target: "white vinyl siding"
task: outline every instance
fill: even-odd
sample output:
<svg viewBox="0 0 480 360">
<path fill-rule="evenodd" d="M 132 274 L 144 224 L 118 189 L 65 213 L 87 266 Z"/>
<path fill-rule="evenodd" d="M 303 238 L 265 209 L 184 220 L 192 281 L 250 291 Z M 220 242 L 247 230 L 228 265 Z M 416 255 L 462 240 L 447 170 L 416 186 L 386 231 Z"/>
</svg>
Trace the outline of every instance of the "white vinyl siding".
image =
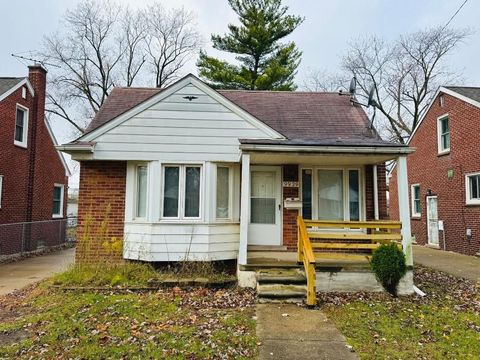
<svg viewBox="0 0 480 360">
<path fill-rule="evenodd" d="M 263 130 L 259 129 L 196 87 L 190 84 L 129 119 L 95 139 L 96 144 L 94 156 L 95 159 L 152 160 L 181 162 L 182 161 L 214 161 L 237 162 L 239 158 L 239 138 L 271 138 Z M 183 97 L 187 96 L 196 96 L 191 102 Z"/>
<path fill-rule="evenodd" d="M 467 174 L 465 177 L 466 199 L 466 204 L 469 205 L 480 205 L 480 171 L 479 173 Z"/>
<path fill-rule="evenodd" d="M 437 119 L 437 125 L 438 147 L 438 154 L 444 154 L 450 152 L 450 126 L 448 114 L 442 116 Z"/>
<path fill-rule="evenodd" d="M 411 185 L 411 207 L 412 217 L 421 217 L 421 209 L 420 188 L 420 184 L 415 184 Z"/>
</svg>

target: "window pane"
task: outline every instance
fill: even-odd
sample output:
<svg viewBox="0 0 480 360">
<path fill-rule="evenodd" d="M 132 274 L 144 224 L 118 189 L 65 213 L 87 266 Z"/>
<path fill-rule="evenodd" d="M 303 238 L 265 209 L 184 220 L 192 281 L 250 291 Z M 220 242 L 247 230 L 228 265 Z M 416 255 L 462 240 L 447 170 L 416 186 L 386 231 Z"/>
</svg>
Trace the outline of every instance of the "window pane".
<svg viewBox="0 0 480 360">
<path fill-rule="evenodd" d="M 17 109 L 16 116 L 15 135 L 15 140 L 20 142 L 24 141 L 23 137 L 24 137 L 23 131 L 24 125 L 24 111 Z"/>
<path fill-rule="evenodd" d="M 57 215 L 61 214 L 61 198 L 62 188 L 58 186 L 56 186 L 54 187 L 53 196 L 53 208 L 52 213 L 55 215 Z"/>
<path fill-rule="evenodd" d="M 420 187 L 418 186 L 414 186 L 414 198 L 415 200 L 419 200 L 420 198 Z"/>
<path fill-rule="evenodd" d="M 137 204 L 136 217 L 142 218 L 146 218 L 147 198 L 147 174 L 148 174 L 146 166 L 138 166 L 137 169 Z"/>
<path fill-rule="evenodd" d="M 476 175 L 478 176 L 473 176 L 469 177 L 470 183 L 470 198 L 473 199 L 480 199 L 480 175 Z"/>
<path fill-rule="evenodd" d="M 230 193 L 229 180 L 229 175 L 230 169 L 227 167 L 217 167 L 216 202 L 216 217 L 219 219 L 224 219 L 229 218 L 229 197 Z"/>
<path fill-rule="evenodd" d="M 165 167 L 164 170 L 165 171 L 164 178 L 164 193 L 163 216 L 166 217 L 178 217 L 178 209 L 179 187 L 179 167 Z"/>
<path fill-rule="evenodd" d="M 440 120 L 441 130 L 441 142 L 442 150 L 450 148 L 450 141 L 449 126 L 449 122 L 448 117 L 444 119 Z"/>
<path fill-rule="evenodd" d="M 318 216 L 320 220 L 344 220 L 343 199 L 343 170 L 318 170 Z"/>
<path fill-rule="evenodd" d="M 421 212 L 420 200 L 414 200 L 415 212 L 415 213 L 420 214 Z"/>
<path fill-rule="evenodd" d="M 185 183 L 185 217 L 199 217 L 200 190 L 200 167 L 186 167 L 186 171 L 185 176 L 186 176 Z"/>
<path fill-rule="evenodd" d="M 306 169 L 302 171 L 302 215 L 304 219 L 312 219 L 312 170 Z"/>
<path fill-rule="evenodd" d="M 360 221 L 360 212 L 359 189 L 359 170 L 349 170 L 349 197 L 350 219 L 352 221 Z"/>
<path fill-rule="evenodd" d="M 276 173 L 271 171 L 252 171 L 251 178 L 251 223 L 262 224 L 275 224 L 276 220 L 275 216 L 276 212 L 276 198 L 275 193 Z"/>
</svg>

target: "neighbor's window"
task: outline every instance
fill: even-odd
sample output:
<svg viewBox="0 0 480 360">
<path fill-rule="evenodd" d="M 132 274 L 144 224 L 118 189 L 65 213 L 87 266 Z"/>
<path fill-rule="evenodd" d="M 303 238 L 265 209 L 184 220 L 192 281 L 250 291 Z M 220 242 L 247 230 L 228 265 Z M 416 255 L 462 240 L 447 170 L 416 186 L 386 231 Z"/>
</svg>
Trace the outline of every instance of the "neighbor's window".
<svg viewBox="0 0 480 360">
<path fill-rule="evenodd" d="M 194 218 L 200 218 L 200 202 L 201 166 L 191 165 L 169 165 L 163 167 L 163 210 L 162 214 L 163 218 L 173 218 L 177 219 Z"/>
<path fill-rule="evenodd" d="M 55 184 L 54 186 L 53 193 L 53 217 L 62 217 L 63 215 L 63 207 L 64 189 L 64 185 L 59 184 Z"/>
<path fill-rule="evenodd" d="M 231 201 L 231 188 L 230 190 L 231 182 L 230 177 L 231 169 L 230 167 L 217 165 L 217 169 L 216 190 L 216 219 L 230 219 L 231 217 L 230 211 Z"/>
<path fill-rule="evenodd" d="M 136 170 L 136 218 L 146 218 L 147 208 L 147 197 L 148 175 L 148 169 L 146 165 L 137 166 Z"/>
<path fill-rule="evenodd" d="M 411 200 L 412 216 L 415 217 L 420 217 L 421 215 L 421 210 L 420 189 L 420 185 L 418 184 L 413 184 L 411 187 Z"/>
<path fill-rule="evenodd" d="M 19 106 L 21 105 L 17 105 L 16 114 L 15 129 L 14 140 L 14 144 L 23 147 L 27 147 L 27 143 L 28 121 L 28 110 L 25 108 Z"/>
<path fill-rule="evenodd" d="M 2 206 L 2 200 L 3 184 L 3 175 L 0 175 L 0 209 Z"/>
<path fill-rule="evenodd" d="M 444 153 L 449 151 L 450 149 L 450 137 L 449 124 L 449 120 L 448 116 L 445 116 L 438 119 L 438 152 L 440 153 Z"/>
<path fill-rule="evenodd" d="M 472 174 L 466 175 L 466 203 L 469 204 L 480 205 L 480 173 L 474 173 L 476 174 Z"/>
</svg>

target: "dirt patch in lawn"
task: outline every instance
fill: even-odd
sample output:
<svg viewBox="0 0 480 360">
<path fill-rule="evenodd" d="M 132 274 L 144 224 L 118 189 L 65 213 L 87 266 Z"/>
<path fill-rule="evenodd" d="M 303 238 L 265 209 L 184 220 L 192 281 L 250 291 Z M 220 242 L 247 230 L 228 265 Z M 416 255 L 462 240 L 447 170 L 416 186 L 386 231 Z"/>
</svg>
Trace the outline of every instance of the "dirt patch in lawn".
<svg viewBox="0 0 480 360">
<path fill-rule="evenodd" d="M 395 298 L 387 294 L 362 293 L 348 294 L 319 294 L 322 304 L 321 308 L 343 333 L 358 355 L 363 359 L 480 359 L 480 302 L 479 285 L 469 280 L 457 278 L 448 274 L 422 267 L 415 267 L 414 283 L 428 295 L 424 297 L 415 295 Z"/>
</svg>

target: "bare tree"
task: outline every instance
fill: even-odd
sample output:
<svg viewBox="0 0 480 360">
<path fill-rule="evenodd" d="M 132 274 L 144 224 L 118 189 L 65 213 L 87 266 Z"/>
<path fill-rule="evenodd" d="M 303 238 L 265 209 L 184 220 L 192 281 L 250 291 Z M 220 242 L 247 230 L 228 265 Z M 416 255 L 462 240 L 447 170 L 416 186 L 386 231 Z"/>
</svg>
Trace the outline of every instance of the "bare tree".
<svg viewBox="0 0 480 360">
<path fill-rule="evenodd" d="M 341 90 L 346 90 L 348 89 L 344 86 L 348 83 L 348 79 L 345 78 L 345 74 L 338 74 L 332 75 L 327 71 L 323 69 L 317 69 L 313 70 L 308 70 L 304 79 L 301 87 L 307 91 L 318 92 L 335 92 Z"/>
<path fill-rule="evenodd" d="M 162 87 L 167 85 L 175 79 L 178 73 L 178 70 L 182 68 L 190 57 L 197 51 L 201 43 L 200 35 L 193 26 L 194 15 L 183 8 L 170 10 L 167 10 L 158 2 L 152 5 L 147 7 L 144 17 L 148 24 L 148 31 L 146 39 L 148 54 L 152 71 L 155 76 L 155 82 L 157 87 Z"/>
<path fill-rule="evenodd" d="M 158 3 L 148 7 L 148 11 L 124 8 L 113 0 L 83 0 L 73 9 L 67 11 L 59 31 L 45 38 L 41 54 L 45 61 L 54 65 L 50 70 L 47 100 L 47 111 L 53 116 L 59 117 L 70 123 L 77 131 L 83 132 L 89 119 L 97 112 L 114 86 L 131 86 L 135 84 L 154 84 L 161 87 L 175 77 L 199 46 L 199 34 L 193 29 L 192 14 L 181 9 L 165 11 Z M 159 72 L 154 72 L 154 80 L 146 66 L 148 58 L 157 59 Z"/>
<path fill-rule="evenodd" d="M 349 43 L 349 48 L 342 60 L 342 74 L 334 76 L 320 73 L 320 77 L 311 76 L 306 79 L 306 83 L 315 84 L 319 90 L 329 89 L 333 78 L 347 84 L 352 75 L 357 78 L 357 96 L 361 102 L 366 100 L 373 85 L 375 101 L 385 123 L 377 123 L 377 127 L 391 140 L 404 144 L 439 86 L 450 84 L 456 81 L 460 81 L 460 76 L 449 68 L 447 64 L 447 57 L 456 47 L 470 35 L 470 29 L 453 29 L 441 27 L 424 30 L 402 36 L 392 42 L 388 42 L 376 36 L 360 38 Z"/>
</svg>

